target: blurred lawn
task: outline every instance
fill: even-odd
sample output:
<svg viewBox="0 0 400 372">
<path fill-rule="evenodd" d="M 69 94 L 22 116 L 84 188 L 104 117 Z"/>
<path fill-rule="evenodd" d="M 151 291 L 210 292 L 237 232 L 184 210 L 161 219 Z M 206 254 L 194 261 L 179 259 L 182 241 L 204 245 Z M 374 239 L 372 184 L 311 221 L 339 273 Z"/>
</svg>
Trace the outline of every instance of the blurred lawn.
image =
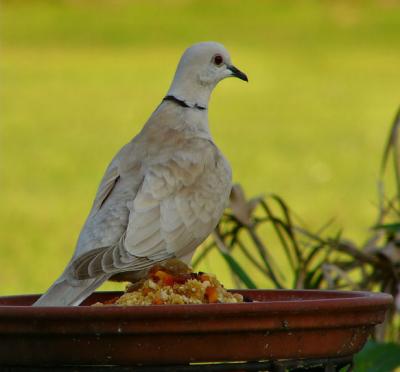
<svg viewBox="0 0 400 372">
<path fill-rule="evenodd" d="M 114 153 L 136 133 L 165 94 L 183 49 L 192 43 L 204 40 L 216 40 L 225 44 L 231 52 L 235 64 L 249 74 L 250 84 L 231 79 L 222 83 L 215 92 L 210 109 L 211 128 L 216 141 L 232 163 L 235 181 L 241 182 L 249 195 L 265 192 L 279 192 L 310 226 L 318 226 L 335 216 L 337 227 L 344 227 L 346 235 L 362 240 L 375 215 L 376 183 L 381 153 L 388 129 L 400 99 L 400 7 L 397 1 L 199 1 L 120 1 L 3 1 L 0 16 L 1 65 L 0 222 L 0 294 L 43 291 L 61 271 L 72 253 L 77 236 L 89 209 L 102 173 Z M 218 271 L 218 261 L 203 269 Z"/>
</svg>

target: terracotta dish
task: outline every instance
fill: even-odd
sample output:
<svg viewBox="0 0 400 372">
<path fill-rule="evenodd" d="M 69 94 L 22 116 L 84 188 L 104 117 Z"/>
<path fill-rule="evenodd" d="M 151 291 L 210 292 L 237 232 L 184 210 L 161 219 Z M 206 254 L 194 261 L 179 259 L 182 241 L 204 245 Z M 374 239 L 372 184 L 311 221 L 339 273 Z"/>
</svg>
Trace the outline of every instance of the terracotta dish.
<svg viewBox="0 0 400 372">
<path fill-rule="evenodd" d="M 29 307 L 39 297 L 34 295 L 5 297 L 0 298 L 0 365 L 56 365 L 71 364 L 122 365 L 151 364 L 183 364 L 193 362 L 230 361 L 251 361 L 273 359 L 325 358 L 347 356 L 355 353 L 362 348 L 374 326 L 384 321 L 385 313 L 393 301 L 390 295 L 378 293 L 325 291 L 275 290 L 248 290 L 237 292 L 258 302 L 234 304 L 176 305 L 132 306 L 128 307 L 114 306 L 92 307 L 86 306 L 98 301 L 102 302 L 121 294 L 114 292 L 94 293 L 81 307 L 55 307 L 51 308 Z"/>
</svg>

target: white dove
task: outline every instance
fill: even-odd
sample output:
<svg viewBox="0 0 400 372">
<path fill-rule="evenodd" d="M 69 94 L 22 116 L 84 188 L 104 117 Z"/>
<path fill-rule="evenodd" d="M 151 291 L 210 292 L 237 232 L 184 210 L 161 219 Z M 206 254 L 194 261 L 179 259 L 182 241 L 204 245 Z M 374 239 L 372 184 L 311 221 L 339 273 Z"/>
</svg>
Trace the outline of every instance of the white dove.
<svg viewBox="0 0 400 372">
<path fill-rule="evenodd" d="M 162 102 L 151 116 L 139 134 L 119 151 L 109 165 L 101 182 L 91 210 L 80 234 L 73 256 L 62 274 L 34 306 L 77 306 L 106 280 L 121 279 L 135 282 L 145 275 L 149 268 L 155 264 L 173 258 L 189 263 L 197 246 L 201 244 L 217 225 L 227 203 L 231 189 L 231 168 L 211 137 L 208 124 L 208 104 L 211 93 L 218 82 L 232 76 L 247 81 L 247 76 L 232 65 L 229 54 L 223 45 L 213 42 L 202 42 L 192 46 L 185 51 L 178 65 L 171 87 Z"/>
</svg>

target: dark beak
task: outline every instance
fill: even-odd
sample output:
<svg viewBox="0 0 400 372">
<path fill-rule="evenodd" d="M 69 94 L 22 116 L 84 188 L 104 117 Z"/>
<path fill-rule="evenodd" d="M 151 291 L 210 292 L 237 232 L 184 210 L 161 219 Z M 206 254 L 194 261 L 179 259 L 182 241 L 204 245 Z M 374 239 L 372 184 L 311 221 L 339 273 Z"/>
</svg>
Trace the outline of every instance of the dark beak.
<svg viewBox="0 0 400 372">
<path fill-rule="evenodd" d="M 230 76 L 236 77 L 244 81 L 248 82 L 248 78 L 245 74 L 235 67 L 235 66 L 232 65 L 227 67 L 232 73 L 232 75 Z"/>
</svg>

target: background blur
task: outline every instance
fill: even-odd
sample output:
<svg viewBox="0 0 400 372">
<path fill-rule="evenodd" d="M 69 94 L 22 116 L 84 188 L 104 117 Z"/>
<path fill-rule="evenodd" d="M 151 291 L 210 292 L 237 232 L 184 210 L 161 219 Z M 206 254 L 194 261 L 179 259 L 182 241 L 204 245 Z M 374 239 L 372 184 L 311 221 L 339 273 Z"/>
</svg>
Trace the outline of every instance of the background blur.
<svg viewBox="0 0 400 372">
<path fill-rule="evenodd" d="M 88 212 L 103 171 L 117 150 L 138 132 L 167 90 L 179 58 L 186 47 L 198 41 L 213 40 L 225 43 L 235 64 L 249 75 L 250 84 L 232 79 L 223 82 L 214 93 L 210 107 L 211 129 L 217 143 L 231 162 L 235 181 L 242 183 L 248 195 L 275 192 L 282 196 L 308 225 L 317 227 L 334 216 L 336 226 L 354 239 L 362 239 L 376 213 L 376 184 L 383 147 L 400 98 L 400 2 L 391 0 L 379 1 L 213 1 L 209 0 L 189 1 L 5 1 L 1 2 L 0 119 L 1 123 L 0 152 L 0 295 L 44 291 L 61 272 L 71 255 L 80 229 Z M 215 261 L 202 269 L 218 272 L 221 261 Z"/>
</svg>

